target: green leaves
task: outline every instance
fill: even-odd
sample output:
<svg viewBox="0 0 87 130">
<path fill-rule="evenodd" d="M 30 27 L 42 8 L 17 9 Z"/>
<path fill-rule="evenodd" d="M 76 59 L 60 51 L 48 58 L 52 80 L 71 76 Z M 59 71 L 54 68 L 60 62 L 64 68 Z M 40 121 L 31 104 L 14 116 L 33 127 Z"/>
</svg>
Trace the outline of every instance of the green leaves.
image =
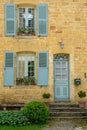
<svg viewBox="0 0 87 130">
<path fill-rule="evenodd" d="M 7 111 L 9 110 L 0 111 L 0 125 L 9 125 L 14 126 L 21 125 L 19 126 L 30 125 L 31 123 L 34 124 L 45 124 L 48 119 L 49 115 L 49 110 L 47 106 L 42 102 L 38 101 L 33 101 L 29 103 L 28 103 L 25 105 L 23 110 L 11 110 Z"/>
<path fill-rule="evenodd" d="M 23 111 L 24 115 L 28 118 L 31 123 L 36 124 L 43 124 L 47 122 L 45 121 L 47 121 L 49 116 L 49 112 L 48 108 L 43 102 L 37 101 L 33 101 L 28 103 L 24 106 L 24 107 Z"/>
<path fill-rule="evenodd" d="M 25 117 L 22 111 L 12 110 L 13 111 L 9 110 L 11 111 L 0 111 L 0 125 L 9 125 L 14 126 L 19 125 L 23 126 L 24 125 L 30 124 L 29 120 Z"/>
</svg>

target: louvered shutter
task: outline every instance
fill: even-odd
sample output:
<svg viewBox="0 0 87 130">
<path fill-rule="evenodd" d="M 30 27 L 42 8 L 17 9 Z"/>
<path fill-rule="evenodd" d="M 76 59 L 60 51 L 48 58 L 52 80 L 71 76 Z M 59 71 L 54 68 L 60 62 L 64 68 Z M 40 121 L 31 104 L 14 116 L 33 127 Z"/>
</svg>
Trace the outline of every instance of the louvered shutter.
<svg viewBox="0 0 87 130">
<path fill-rule="evenodd" d="M 40 52 L 38 55 L 38 85 L 41 86 L 47 86 L 48 84 L 48 52 Z"/>
<path fill-rule="evenodd" d="M 12 36 L 16 35 L 16 20 L 15 17 L 16 19 L 15 14 L 15 5 L 10 3 L 6 3 L 5 6 L 5 32 L 6 36 Z"/>
<path fill-rule="evenodd" d="M 47 24 L 48 21 L 47 20 L 48 15 L 47 17 L 48 12 L 48 8 L 47 4 L 39 4 L 38 7 L 38 35 L 41 36 L 47 36 L 48 31 L 47 33 L 48 30 L 47 27 L 48 29 Z"/>
<path fill-rule="evenodd" d="M 14 84 L 14 54 L 11 52 L 5 52 L 4 57 L 4 86 L 13 86 Z"/>
</svg>

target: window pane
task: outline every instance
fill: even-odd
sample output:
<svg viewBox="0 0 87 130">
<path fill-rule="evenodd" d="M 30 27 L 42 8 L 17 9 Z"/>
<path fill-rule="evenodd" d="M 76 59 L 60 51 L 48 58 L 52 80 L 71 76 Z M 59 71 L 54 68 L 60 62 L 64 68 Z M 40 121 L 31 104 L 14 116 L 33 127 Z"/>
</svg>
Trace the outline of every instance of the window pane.
<svg viewBox="0 0 87 130">
<path fill-rule="evenodd" d="M 60 62 L 56 62 L 56 68 L 60 68 L 61 64 L 60 66 Z"/>
<path fill-rule="evenodd" d="M 29 54 L 19 55 L 17 59 L 17 70 L 18 72 L 17 72 L 17 78 L 19 78 L 19 79 L 22 78 L 22 79 L 29 78 L 31 82 L 31 79 L 34 81 L 35 78 L 35 56 L 32 55 L 29 55 Z M 25 76 L 28 76 L 28 77 Z M 30 79 L 30 78 L 32 78 Z M 25 80 L 24 81 L 25 81 Z"/>
<path fill-rule="evenodd" d="M 62 68 L 62 73 L 66 73 L 65 74 L 67 73 L 67 69 L 66 68 Z"/>
<path fill-rule="evenodd" d="M 62 62 L 62 68 L 66 68 L 67 66 L 66 67 L 66 62 Z"/>
<path fill-rule="evenodd" d="M 25 63 L 25 57 L 21 56 L 19 56 L 18 59 L 18 76 L 19 78 L 23 78 L 24 77 L 24 73 Z"/>
<path fill-rule="evenodd" d="M 56 80 L 60 80 L 61 79 L 61 75 L 56 75 Z"/>
<path fill-rule="evenodd" d="M 61 69 L 60 68 L 56 68 L 56 73 L 61 73 Z"/>
<path fill-rule="evenodd" d="M 24 27 L 25 25 L 25 21 L 24 23 L 25 19 L 23 17 L 23 12 L 24 14 L 25 10 L 24 8 L 19 8 L 19 25 L 20 27 Z"/>
<path fill-rule="evenodd" d="M 62 75 L 62 79 L 65 80 L 67 79 L 67 75 Z"/>
<path fill-rule="evenodd" d="M 28 27 L 28 29 L 34 29 L 34 8 L 29 8 L 25 7 L 27 8 L 19 8 L 19 27 Z"/>
<path fill-rule="evenodd" d="M 28 61 L 28 77 L 32 77 L 36 74 L 34 74 L 34 69 L 35 61 Z"/>
</svg>

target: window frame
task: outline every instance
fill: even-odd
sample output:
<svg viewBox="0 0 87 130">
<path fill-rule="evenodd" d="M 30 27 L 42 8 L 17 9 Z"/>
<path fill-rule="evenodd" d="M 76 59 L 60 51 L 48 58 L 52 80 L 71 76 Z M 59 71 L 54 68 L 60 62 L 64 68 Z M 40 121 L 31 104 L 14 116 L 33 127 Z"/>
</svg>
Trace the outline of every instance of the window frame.
<svg viewBox="0 0 87 130">
<path fill-rule="evenodd" d="M 26 53 L 22 54 L 17 54 L 16 61 L 16 66 L 17 64 L 16 71 L 16 78 L 21 78 L 19 77 L 18 76 L 19 71 L 18 68 L 19 68 L 18 63 L 18 57 L 20 56 L 24 56 L 26 58 L 27 57 L 28 58 L 28 56 L 34 56 L 35 60 L 33 61 L 35 62 L 34 67 L 34 77 L 36 80 L 36 54 L 29 53 Z M 24 78 L 26 76 L 25 69 L 24 67 Z M 24 64 L 26 65 L 26 63 L 28 63 L 28 59 L 27 61 L 25 60 Z M 27 72 L 27 77 L 28 75 L 28 70 Z M 28 65 L 27 64 L 27 66 L 28 66 Z M 26 66 L 25 65 L 25 67 L 26 67 Z"/>
<path fill-rule="evenodd" d="M 37 22 L 36 19 L 37 21 L 36 14 L 36 6 L 20 6 L 17 8 L 18 12 L 17 10 L 18 15 L 17 13 L 17 20 L 18 18 L 17 22 L 18 20 L 17 25 L 17 30 L 20 26 L 19 25 L 19 8 L 33 8 L 34 10 L 34 28 L 35 36 L 37 34 L 36 27 Z M 18 34 L 17 33 L 17 35 L 18 35 Z"/>
</svg>

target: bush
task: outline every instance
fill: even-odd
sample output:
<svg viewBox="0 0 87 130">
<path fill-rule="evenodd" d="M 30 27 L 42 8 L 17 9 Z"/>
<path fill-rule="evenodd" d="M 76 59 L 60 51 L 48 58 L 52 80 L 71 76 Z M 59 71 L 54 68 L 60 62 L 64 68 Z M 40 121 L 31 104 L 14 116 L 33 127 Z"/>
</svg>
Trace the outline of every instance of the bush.
<svg viewBox="0 0 87 130">
<path fill-rule="evenodd" d="M 49 99 L 51 95 L 49 94 L 51 93 L 45 93 L 41 96 L 44 97 L 42 98 Z"/>
<path fill-rule="evenodd" d="M 24 106 L 24 107 L 23 111 L 25 115 L 29 120 L 31 123 L 36 124 L 45 124 L 48 119 L 49 115 L 49 110 L 47 106 L 42 102 L 38 101 L 32 101 L 28 103 Z"/>
<path fill-rule="evenodd" d="M 21 125 L 21 126 L 30 124 L 29 120 L 25 117 L 22 111 L 14 110 L 11 110 L 7 111 L 0 111 L 0 125 L 11 125 L 12 126 Z"/>
<path fill-rule="evenodd" d="M 81 98 L 87 97 L 86 96 L 86 92 L 81 90 L 81 91 L 78 92 L 78 96 Z"/>
</svg>

